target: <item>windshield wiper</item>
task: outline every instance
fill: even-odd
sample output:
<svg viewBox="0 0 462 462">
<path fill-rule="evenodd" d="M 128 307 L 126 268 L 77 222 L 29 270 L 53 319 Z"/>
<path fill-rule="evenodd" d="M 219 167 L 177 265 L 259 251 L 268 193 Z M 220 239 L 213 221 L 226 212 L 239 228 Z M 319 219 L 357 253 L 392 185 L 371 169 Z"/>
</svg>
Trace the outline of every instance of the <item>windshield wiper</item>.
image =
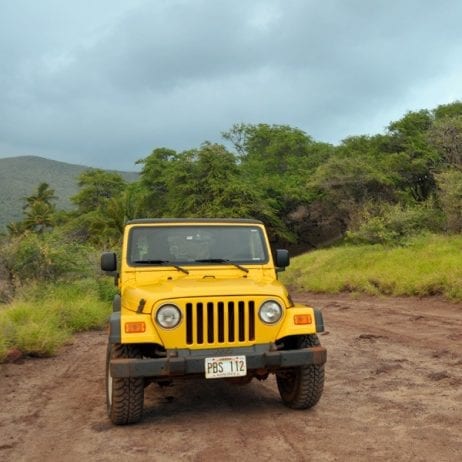
<svg viewBox="0 0 462 462">
<path fill-rule="evenodd" d="M 171 262 L 167 260 L 161 260 L 148 259 L 144 260 L 137 260 L 133 262 L 136 264 L 159 265 L 165 265 L 173 267 L 178 270 L 186 274 L 189 274 L 189 271 L 182 267 L 174 264 Z"/>
<path fill-rule="evenodd" d="M 247 273 L 250 271 L 246 268 L 228 259 L 214 258 L 210 258 L 212 259 L 199 259 L 195 260 L 195 262 L 202 263 L 223 263 L 230 264 Z"/>
</svg>

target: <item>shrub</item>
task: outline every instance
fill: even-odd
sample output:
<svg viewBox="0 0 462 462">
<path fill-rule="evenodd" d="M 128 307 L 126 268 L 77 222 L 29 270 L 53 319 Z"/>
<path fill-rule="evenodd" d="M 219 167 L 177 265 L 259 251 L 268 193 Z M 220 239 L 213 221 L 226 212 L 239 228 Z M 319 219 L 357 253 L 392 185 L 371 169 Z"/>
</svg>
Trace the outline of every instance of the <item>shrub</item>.
<svg viewBox="0 0 462 462">
<path fill-rule="evenodd" d="M 38 356 L 48 356 L 54 354 L 58 347 L 65 343 L 72 333 L 92 329 L 101 328 L 106 324 L 110 310 L 110 304 L 99 299 L 99 285 L 94 279 L 78 280 L 73 283 L 34 283 L 22 288 L 13 302 L 0 308 L 0 361 L 5 358 L 9 350 L 14 349 L 18 350 L 23 354 Z"/>
<path fill-rule="evenodd" d="M 96 280 L 98 295 L 99 300 L 110 303 L 112 303 L 113 299 L 116 294 L 118 290 L 114 282 L 113 278 L 109 278 L 105 276 L 97 279 Z"/>
<path fill-rule="evenodd" d="M 13 271 L 18 278 L 22 280 L 29 280 L 34 279 L 48 281 L 54 281 L 64 277 L 79 277 L 88 276 L 92 269 L 90 264 L 89 249 L 82 245 L 71 242 L 64 239 L 59 234 L 53 233 L 40 235 L 28 233 L 19 239 L 16 245 L 15 259 L 12 265 Z"/>
<path fill-rule="evenodd" d="M 96 261 L 94 249 L 90 247 L 74 242 L 57 232 L 37 234 L 27 232 L 19 236 L 11 236 L 0 243 L 0 303 L 7 303 L 11 301 L 17 289 L 26 284 L 30 284 L 35 281 L 42 282 L 55 282 L 61 280 L 69 281 L 91 276 L 96 273 Z"/>
<path fill-rule="evenodd" d="M 363 209 L 362 215 L 359 219 L 355 230 L 347 231 L 347 242 L 355 243 L 380 244 L 402 244 L 407 241 L 410 237 L 420 234 L 425 231 L 432 232 L 440 231 L 443 227 L 444 219 L 442 212 L 435 207 L 433 203 L 430 201 L 426 203 L 406 207 L 399 204 L 392 205 L 388 204 L 379 206 L 375 209 L 370 205 Z"/>
<path fill-rule="evenodd" d="M 462 230 L 462 172 L 457 170 L 449 170 L 439 174 L 436 177 L 438 188 L 438 196 L 443 210 L 445 214 L 447 230 L 452 233 L 460 233 Z"/>
</svg>

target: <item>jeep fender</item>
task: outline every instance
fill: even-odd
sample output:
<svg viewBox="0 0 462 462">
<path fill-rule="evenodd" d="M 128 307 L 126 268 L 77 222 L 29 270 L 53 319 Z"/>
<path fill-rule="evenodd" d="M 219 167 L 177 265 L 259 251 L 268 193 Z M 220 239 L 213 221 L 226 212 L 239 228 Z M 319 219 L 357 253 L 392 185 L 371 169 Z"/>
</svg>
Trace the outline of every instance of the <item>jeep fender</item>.
<svg viewBox="0 0 462 462">
<path fill-rule="evenodd" d="M 288 336 L 299 335 L 307 335 L 319 333 L 324 331 L 324 325 L 322 313 L 319 309 L 299 305 L 294 306 L 294 307 L 287 309 L 287 312 L 277 336 L 277 340 Z M 298 315 L 308 315 L 309 323 L 301 324 L 295 324 L 295 317 Z"/>
<path fill-rule="evenodd" d="M 113 312 L 110 317 L 109 324 L 109 342 L 113 344 L 116 343 L 121 343 L 121 315 L 120 311 L 116 311 L 118 312 Z"/>
</svg>

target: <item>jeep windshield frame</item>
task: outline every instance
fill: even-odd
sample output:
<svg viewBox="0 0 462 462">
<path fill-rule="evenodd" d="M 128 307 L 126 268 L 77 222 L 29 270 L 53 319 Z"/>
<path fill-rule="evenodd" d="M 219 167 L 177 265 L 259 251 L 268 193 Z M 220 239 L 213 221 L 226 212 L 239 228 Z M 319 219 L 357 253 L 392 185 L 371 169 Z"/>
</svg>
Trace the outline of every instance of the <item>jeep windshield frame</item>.
<svg viewBox="0 0 462 462">
<path fill-rule="evenodd" d="M 129 267 L 152 267 L 217 266 L 232 265 L 244 271 L 242 265 L 262 265 L 269 262 L 269 251 L 263 230 L 257 224 L 211 224 L 206 223 L 192 224 L 171 224 L 159 226 L 148 226 L 140 223 L 130 229 L 128 236 L 126 260 Z"/>
</svg>

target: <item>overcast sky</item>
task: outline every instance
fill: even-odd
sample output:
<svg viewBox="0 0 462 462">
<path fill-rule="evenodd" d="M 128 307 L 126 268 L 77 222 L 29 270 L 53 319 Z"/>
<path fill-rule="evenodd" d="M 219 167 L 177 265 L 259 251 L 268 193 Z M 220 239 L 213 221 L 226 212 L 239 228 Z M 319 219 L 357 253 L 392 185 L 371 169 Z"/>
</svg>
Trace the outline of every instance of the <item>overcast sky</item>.
<svg viewBox="0 0 462 462">
<path fill-rule="evenodd" d="M 221 134 L 237 122 L 283 124 L 299 128 L 317 140 L 336 144 L 349 135 L 382 133 L 390 121 L 399 119 L 409 110 L 430 109 L 462 98 L 462 0 L 72 0 L 0 0 L 0 157 L 36 155 L 72 163 L 113 169 L 136 170 L 135 161 L 148 155 L 154 148 L 163 146 L 178 150 L 194 148 L 206 140 L 222 142 Z"/>
</svg>

